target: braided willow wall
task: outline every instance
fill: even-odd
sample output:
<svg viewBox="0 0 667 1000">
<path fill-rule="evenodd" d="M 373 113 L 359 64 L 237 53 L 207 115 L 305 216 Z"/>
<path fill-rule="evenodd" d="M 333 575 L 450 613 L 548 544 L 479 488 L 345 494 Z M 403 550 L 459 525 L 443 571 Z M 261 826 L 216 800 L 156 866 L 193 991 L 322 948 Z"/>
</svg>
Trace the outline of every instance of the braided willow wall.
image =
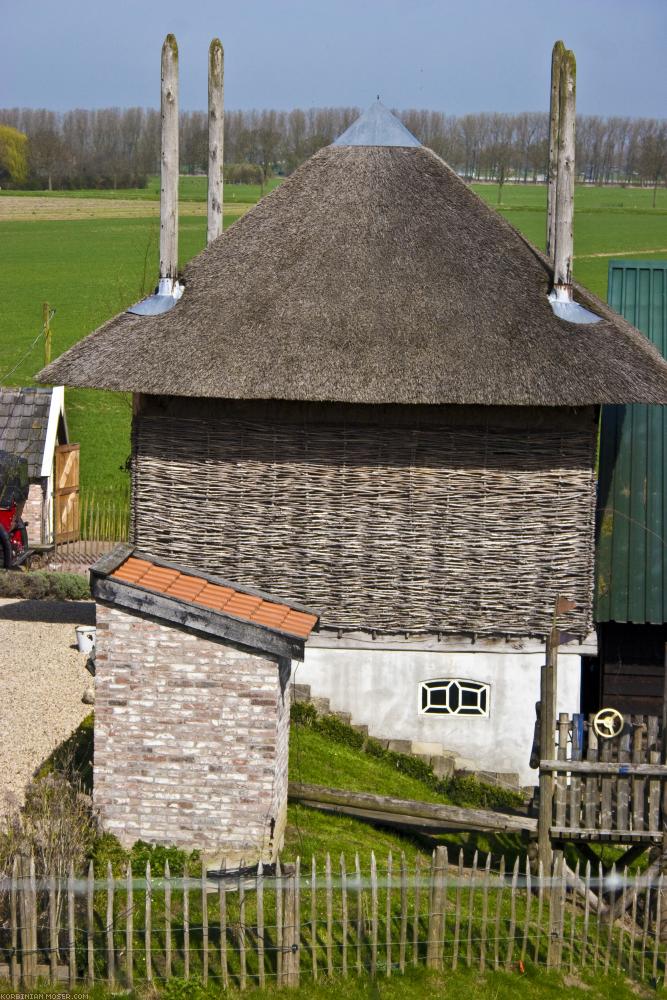
<svg viewBox="0 0 667 1000">
<path fill-rule="evenodd" d="M 591 625 L 594 489 L 592 428 L 554 430 L 503 428 L 428 428 L 317 425 L 231 419 L 210 421 L 141 415 L 134 422 L 134 524 L 136 545 L 154 555 L 206 570 L 322 610 L 323 626 L 384 632 L 473 632 L 483 634 L 539 635 L 547 632 L 558 593 L 574 598 L 578 609 L 568 619 L 568 630 L 583 635 Z"/>
</svg>

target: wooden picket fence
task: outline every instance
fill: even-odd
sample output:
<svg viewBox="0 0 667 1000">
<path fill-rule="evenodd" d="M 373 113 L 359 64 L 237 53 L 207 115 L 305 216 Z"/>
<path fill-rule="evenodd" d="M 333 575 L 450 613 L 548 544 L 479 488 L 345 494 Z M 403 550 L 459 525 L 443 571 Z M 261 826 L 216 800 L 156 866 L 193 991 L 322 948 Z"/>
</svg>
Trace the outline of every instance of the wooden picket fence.
<svg viewBox="0 0 667 1000">
<path fill-rule="evenodd" d="M 588 967 L 603 973 L 618 969 L 640 980 L 666 981 L 665 945 L 660 938 L 667 914 L 662 875 L 656 880 L 600 871 L 568 872 L 560 859 L 548 877 L 519 857 L 510 868 L 502 858 L 473 856 L 472 867 L 465 868 L 463 851 L 450 866 L 446 848 L 435 849 L 429 866 L 418 858 L 410 867 L 403 855 L 395 862 L 390 854 L 379 866 L 373 854 L 364 870 L 357 855 L 349 870 L 343 856 L 334 864 L 328 854 L 323 865 L 313 859 L 306 869 L 298 857 L 295 863 L 206 874 L 171 876 L 168 864 L 160 877 L 147 865 L 144 879 L 136 879 L 129 868 L 123 878 L 114 877 L 110 864 L 104 878 L 96 878 L 92 863 L 86 877 L 36 878 L 34 861 L 16 862 L 12 876 L 0 883 L 0 978 L 27 989 L 42 980 L 89 985 L 97 981 L 128 987 L 138 982 L 163 982 L 175 976 L 245 988 L 270 983 L 296 987 L 303 979 L 351 975 L 391 976 L 421 964 L 433 968 L 522 969 L 532 964 L 570 971 Z M 627 916 L 617 921 L 604 918 L 615 898 Z"/>
<path fill-rule="evenodd" d="M 75 567 L 79 564 L 88 566 L 103 554 L 113 548 L 115 544 L 128 540 L 130 529 L 130 506 L 129 493 L 122 490 L 113 495 L 83 492 L 78 499 L 78 530 L 63 536 L 61 540 L 57 540 L 52 558 L 56 563 L 61 562 L 68 567 Z"/>
</svg>

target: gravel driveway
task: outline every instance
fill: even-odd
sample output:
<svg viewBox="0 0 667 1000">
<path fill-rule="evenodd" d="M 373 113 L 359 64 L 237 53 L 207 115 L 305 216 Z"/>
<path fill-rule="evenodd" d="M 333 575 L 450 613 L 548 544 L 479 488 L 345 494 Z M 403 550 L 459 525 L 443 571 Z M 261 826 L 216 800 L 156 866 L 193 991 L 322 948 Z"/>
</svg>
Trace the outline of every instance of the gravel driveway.
<svg viewBox="0 0 667 1000">
<path fill-rule="evenodd" d="M 0 812 L 8 794 L 22 798 L 24 787 L 36 769 L 62 741 L 66 739 L 92 709 L 81 702 L 84 690 L 93 683 L 85 664 L 87 657 L 76 650 L 75 625 L 95 623 L 95 606 L 93 602 L 58 602 L 30 600 L 0 599 Z"/>
</svg>

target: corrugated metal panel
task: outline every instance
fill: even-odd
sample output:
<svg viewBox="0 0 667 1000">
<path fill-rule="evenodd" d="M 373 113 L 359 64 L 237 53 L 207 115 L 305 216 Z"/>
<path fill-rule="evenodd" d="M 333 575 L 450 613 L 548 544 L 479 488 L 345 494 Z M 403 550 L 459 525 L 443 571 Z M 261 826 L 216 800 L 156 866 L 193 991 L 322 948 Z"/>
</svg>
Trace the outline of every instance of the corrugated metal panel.
<svg viewBox="0 0 667 1000">
<path fill-rule="evenodd" d="M 667 407 L 632 405 L 603 408 L 600 455 L 596 587 L 596 617 L 599 622 L 609 621 L 660 624 L 667 621 L 667 487 L 666 474 L 667 452 Z M 667 261 L 610 261 L 607 299 L 613 308 L 642 331 L 667 356 Z"/>
</svg>

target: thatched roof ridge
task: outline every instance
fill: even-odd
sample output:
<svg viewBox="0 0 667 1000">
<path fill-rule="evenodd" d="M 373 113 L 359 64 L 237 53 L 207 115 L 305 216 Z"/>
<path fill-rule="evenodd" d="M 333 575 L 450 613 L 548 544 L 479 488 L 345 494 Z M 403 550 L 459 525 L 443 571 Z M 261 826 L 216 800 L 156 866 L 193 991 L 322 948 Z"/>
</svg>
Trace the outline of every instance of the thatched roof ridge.
<svg viewBox="0 0 667 1000">
<path fill-rule="evenodd" d="M 575 288 L 577 300 L 603 318 L 598 324 L 573 325 L 556 318 L 547 299 L 553 273 L 546 259 L 464 183 L 441 159 L 424 147 L 332 146 L 324 148 L 186 266 L 184 298 L 169 312 L 158 316 L 119 315 L 77 344 L 38 375 L 42 381 L 164 395 L 338 402 L 573 406 L 604 403 L 667 403 L 667 363 L 645 337 L 586 290 Z"/>
</svg>

